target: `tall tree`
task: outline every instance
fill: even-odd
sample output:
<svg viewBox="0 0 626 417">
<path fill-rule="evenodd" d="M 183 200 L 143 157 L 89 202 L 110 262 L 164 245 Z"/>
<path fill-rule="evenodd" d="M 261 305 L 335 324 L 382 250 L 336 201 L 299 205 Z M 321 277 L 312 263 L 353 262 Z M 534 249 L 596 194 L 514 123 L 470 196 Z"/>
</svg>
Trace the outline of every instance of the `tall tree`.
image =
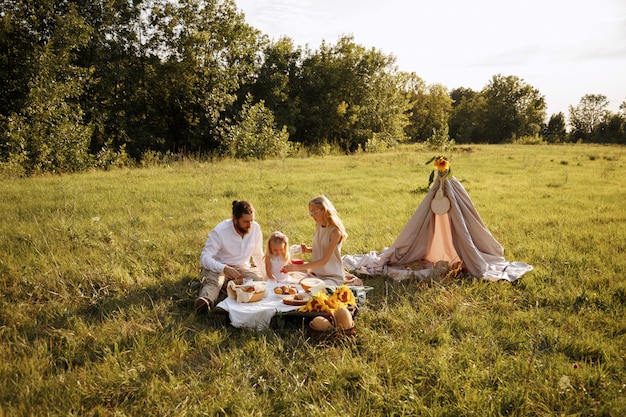
<svg viewBox="0 0 626 417">
<path fill-rule="evenodd" d="M 145 148 L 154 148 L 154 140 L 151 131 L 164 131 L 163 125 L 156 129 L 153 125 L 155 120 L 163 121 L 162 115 L 152 115 L 153 103 L 152 96 L 154 92 L 150 77 L 155 75 L 159 67 L 159 58 L 146 47 L 152 36 L 156 36 L 154 28 L 151 24 L 151 5 L 141 1 L 111 0 L 100 0 L 96 2 L 85 0 L 75 0 L 80 6 L 82 14 L 93 30 L 88 44 L 78 57 L 80 66 L 93 69 L 88 88 L 81 98 L 81 104 L 85 112 L 85 116 L 94 127 L 90 148 L 94 154 L 104 147 L 118 149 L 125 146 L 133 157 L 139 158 Z M 158 2 L 154 2 L 154 6 L 158 8 Z"/>
<path fill-rule="evenodd" d="M 485 102 L 483 109 L 484 115 L 484 123 L 482 127 L 482 137 L 484 141 L 491 143 L 498 143 L 524 136 L 533 136 L 539 133 L 546 116 L 546 105 L 545 100 L 538 90 L 527 84 L 517 76 L 509 76 L 495 75 L 481 92 Z"/>
<path fill-rule="evenodd" d="M 599 123 L 593 134 L 592 139 L 593 142 L 602 143 L 609 143 L 626 144 L 626 118 L 618 113 L 609 113 L 606 119 Z"/>
<path fill-rule="evenodd" d="M 83 121 L 83 113 L 77 99 L 83 90 L 89 71 L 76 65 L 76 54 L 86 43 L 90 35 L 90 29 L 81 16 L 75 4 L 48 0 L 37 2 L 15 1 L 3 5 L 1 33 L 3 47 L 8 53 L 7 59 L 10 64 L 5 73 L 15 75 L 21 86 L 9 80 L 3 82 L 0 87 L 10 98 L 3 105 L 2 142 L 1 159 L 6 162 L 18 162 L 26 172 L 64 172 L 82 169 L 89 164 L 88 149 L 91 131 L 89 126 Z M 17 39 L 16 43 L 11 43 L 9 39 Z"/>
<path fill-rule="evenodd" d="M 454 89 L 450 94 L 452 101 L 452 109 L 449 121 L 449 135 L 458 143 L 465 143 L 478 142 L 480 138 L 480 127 L 482 123 L 484 101 L 478 92 L 468 88 L 460 87 Z"/>
<path fill-rule="evenodd" d="M 582 97 L 576 107 L 569 105 L 569 121 L 571 128 L 571 136 L 573 141 L 583 140 L 584 141 L 591 141 L 597 128 L 601 123 L 606 121 L 609 115 L 607 108 L 609 104 L 606 96 L 599 94 L 587 94 Z"/>
<path fill-rule="evenodd" d="M 299 48 L 294 47 L 293 41 L 289 37 L 284 37 L 275 42 L 267 42 L 262 48 L 262 62 L 255 79 L 252 83 L 244 86 L 239 94 L 240 99 L 250 93 L 258 101 L 263 100 L 267 109 L 271 110 L 274 115 L 277 126 L 285 126 L 290 135 L 295 134 L 297 121 L 300 116 L 298 80 L 301 76 L 301 70 L 303 51 Z"/>
<path fill-rule="evenodd" d="M 411 104 L 409 120 L 411 124 L 405 129 L 411 140 L 411 141 L 422 142 L 431 137 L 434 131 L 438 131 L 445 127 L 447 130 L 450 112 L 452 107 L 452 100 L 447 90 L 444 86 L 439 84 L 427 85 L 418 77 L 414 73 L 409 77 L 413 79 L 409 84 L 407 94 Z"/>
<path fill-rule="evenodd" d="M 551 116 L 549 121 L 544 130 L 543 135 L 546 141 L 550 143 L 557 143 L 564 142 L 567 137 L 566 123 L 564 114 L 560 112 Z"/>
<path fill-rule="evenodd" d="M 232 0 L 158 0 L 146 1 L 102 0 L 101 17 L 93 20 L 100 24 L 99 36 L 94 38 L 87 65 L 94 65 L 98 70 L 91 89 L 85 99 L 90 105 L 90 116 L 98 121 L 93 146 L 94 150 L 106 141 L 114 140 L 117 147 L 125 143 L 130 154 L 137 159 L 144 150 L 173 151 L 228 152 L 228 147 L 221 135 L 225 118 L 239 111 L 230 109 L 237 97 L 237 91 L 242 84 L 251 78 L 256 64 L 258 31 L 246 24 L 242 13 L 238 12 Z"/>
<path fill-rule="evenodd" d="M 298 83 L 299 100 L 302 111 L 297 126 L 294 139 L 307 145 L 315 145 L 332 142 L 347 151 L 353 151 L 365 145 L 375 134 L 379 137 L 398 137 L 406 123 L 407 102 L 405 96 L 396 91 L 399 87 L 399 80 L 394 66 L 395 58 L 385 55 L 374 49 L 367 50 L 363 47 L 355 44 L 352 37 L 343 37 L 334 45 L 329 45 L 323 42 L 319 50 L 309 54 L 303 60 L 301 77 Z"/>
</svg>

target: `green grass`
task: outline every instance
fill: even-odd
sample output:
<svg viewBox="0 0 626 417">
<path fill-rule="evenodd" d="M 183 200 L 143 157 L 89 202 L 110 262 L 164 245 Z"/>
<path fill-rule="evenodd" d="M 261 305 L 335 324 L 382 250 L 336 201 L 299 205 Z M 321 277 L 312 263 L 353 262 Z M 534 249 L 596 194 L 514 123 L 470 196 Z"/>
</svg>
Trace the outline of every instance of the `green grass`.
<svg viewBox="0 0 626 417">
<path fill-rule="evenodd" d="M 626 225 L 625 148 L 589 145 L 551 146 L 478 145 L 451 152 L 452 173 L 463 183 L 485 223 L 505 249 L 505 258 L 530 263 L 536 268 L 515 284 L 464 279 L 434 283 L 395 282 L 379 277 L 364 277 L 374 289 L 357 318 L 357 338 L 318 343 L 308 340 L 306 332 L 290 323 L 262 332 L 233 329 L 213 317 L 197 317 L 192 313 L 194 296 L 189 284 L 197 278 L 199 254 L 209 229 L 230 215 L 231 200 L 248 198 L 255 206 L 265 235 L 280 229 L 295 243 L 311 243 L 314 227 L 306 209 L 309 199 L 325 193 L 335 204 L 350 234 L 344 245 L 344 255 L 378 251 L 392 243 L 424 196 L 431 168 L 424 163 L 434 154 L 411 145 L 385 153 L 255 162 L 225 161 L 216 163 L 182 162 L 175 165 L 1 181 L 0 186 L 0 349 L 0 416 L 185 416 L 208 415 L 241 416 L 382 416 L 551 415 L 626 416 Z"/>
</svg>

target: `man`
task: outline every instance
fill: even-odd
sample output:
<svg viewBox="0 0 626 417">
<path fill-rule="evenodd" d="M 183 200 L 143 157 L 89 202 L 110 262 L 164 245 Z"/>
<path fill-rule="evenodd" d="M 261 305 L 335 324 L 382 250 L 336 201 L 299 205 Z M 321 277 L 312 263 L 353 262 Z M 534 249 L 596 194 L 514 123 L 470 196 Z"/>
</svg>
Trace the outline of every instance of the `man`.
<svg viewBox="0 0 626 417">
<path fill-rule="evenodd" d="M 259 225 L 254 219 L 255 211 L 251 203 L 244 201 L 232 201 L 232 218 L 223 221 L 216 226 L 209 234 L 199 260 L 203 268 L 200 275 L 202 284 L 195 306 L 196 313 L 209 312 L 215 305 L 218 297 L 225 283 L 229 280 L 237 280 L 238 283 L 247 278 L 259 281 L 265 274 L 263 256 L 263 236 Z M 252 258 L 256 268 L 251 267 L 250 258 Z"/>
</svg>

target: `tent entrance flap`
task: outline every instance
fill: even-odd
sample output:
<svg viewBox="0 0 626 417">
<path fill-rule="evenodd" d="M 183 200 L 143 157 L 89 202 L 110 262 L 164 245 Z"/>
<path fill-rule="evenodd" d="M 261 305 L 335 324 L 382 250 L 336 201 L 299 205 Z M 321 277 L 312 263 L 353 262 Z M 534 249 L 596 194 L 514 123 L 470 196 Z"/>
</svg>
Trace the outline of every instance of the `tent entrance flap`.
<svg viewBox="0 0 626 417">
<path fill-rule="evenodd" d="M 461 260 L 454 247 L 451 230 L 449 217 L 447 213 L 440 215 L 435 215 L 434 232 L 432 236 L 424 259 L 435 264 L 441 261 L 447 262 L 450 266 L 459 263 Z"/>
</svg>

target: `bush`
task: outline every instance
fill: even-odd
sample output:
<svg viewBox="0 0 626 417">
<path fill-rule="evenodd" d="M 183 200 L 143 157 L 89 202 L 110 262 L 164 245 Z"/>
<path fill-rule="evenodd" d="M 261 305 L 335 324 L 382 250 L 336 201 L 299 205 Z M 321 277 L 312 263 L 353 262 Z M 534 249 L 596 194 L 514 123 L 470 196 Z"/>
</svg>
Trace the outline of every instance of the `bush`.
<svg viewBox="0 0 626 417">
<path fill-rule="evenodd" d="M 95 157 L 95 161 L 94 165 L 98 168 L 103 169 L 108 169 L 112 167 L 116 167 L 133 166 L 134 164 L 132 160 L 129 156 L 126 151 L 126 146 L 127 145 L 123 144 L 119 151 L 115 151 L 112 146 L 106 145 L 97 153 Z"/>
<path fill-rule="evenodd" d="M 533 136 L 522 136 L 518 138 L 513 140 L 514 145 L 515 144 L 526 145 L 534 145 L 545 144 L 545 142 L 541 136 L 535 135 Z"/>
<path fill-rule="evenodd" d="M 226 130 L 226 134 L 231 156 L 240 159 L 265 159 L 269 157 L 275 157 L 282 158 L 286 157 L 289 152 L 289 135 L 285 126 L 279 131 L 275 129 L 275 125 L 273 113 L 266 108 L 263 101 L 262 101 L 251 106 L 251 97 L 249 96 L 243 106 L 237 122 Z"/>
<path fill-rule="evenodd" d="M 433 133 L 426 141 L 426 145 L 429 149 L 436 150 L 442 152 L 448 152 L 454 149 L 455 141 L 449 137 L 449 130 L 447 124 L 443 124 L 441 128 L 434 128 Z"/>
</svg>

